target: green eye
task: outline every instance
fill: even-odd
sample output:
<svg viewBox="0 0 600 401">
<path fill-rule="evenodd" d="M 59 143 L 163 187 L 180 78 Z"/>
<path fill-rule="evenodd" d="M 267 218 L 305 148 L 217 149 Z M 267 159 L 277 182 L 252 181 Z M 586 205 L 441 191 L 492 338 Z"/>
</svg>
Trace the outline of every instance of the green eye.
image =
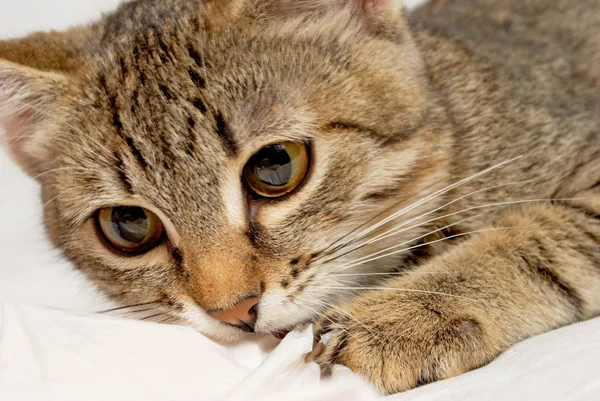
<svg viewBox="0 0 600 401">
<path fill-rule="evenodd" d="M 262 149 L 251 158 L 244 168 L 243 178 L 250 189 L 256 194 L 262 197 L 273 198 L 280 197 L 289 193 L 295 189 L 305 178 L 309 167 L 309 153 L 308 144 L 304 142 L 288 142 L 269 146 Z"/>
<path fill-rule="evenodd" d="M 115 248 L 126 253 L 144 253 L 155 247 L 163 235 L 164 231 L 163 225 L 159 218 L 153 213 L 141 207 L 126 206 L 120 207 L 105 208 L 99 211 L 97 215 L 97 224 L 106 241 Z"/>
</svg>

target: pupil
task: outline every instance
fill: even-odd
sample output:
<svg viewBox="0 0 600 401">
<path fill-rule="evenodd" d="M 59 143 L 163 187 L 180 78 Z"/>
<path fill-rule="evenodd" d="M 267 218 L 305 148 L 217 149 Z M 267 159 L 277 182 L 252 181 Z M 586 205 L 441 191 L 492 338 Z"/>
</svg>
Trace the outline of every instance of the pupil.
<svg viewBox="0 0 600 401">
<path fill-rule="evenodd" d="M 144 209 L 137 207 L 117 207 L 113 209 L 112 216 L 112 224 L 115 231 L 119 236 L 129 242 L 136 244 L 143 242 L 147 235 L 148 231 L 148 219 Z"/>
<path fill-rule="evenodd" d="M 263 183 L 272 186 L 284 186 L 288 184 L 292 176 L 292 161 L 288 153 L 282 145 L 276 145 L 265 149 L 257 154 L 257 162 L 254 168 L 256 174 Z"/>
</svg>

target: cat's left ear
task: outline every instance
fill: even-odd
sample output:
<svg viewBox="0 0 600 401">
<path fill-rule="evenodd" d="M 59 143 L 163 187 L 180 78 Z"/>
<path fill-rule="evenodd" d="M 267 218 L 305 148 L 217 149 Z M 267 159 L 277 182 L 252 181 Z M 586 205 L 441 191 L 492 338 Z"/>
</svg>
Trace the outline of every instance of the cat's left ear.
<svg viewBox="0 0 600 401">
<path fill-rule="evenodd" d="M 46 144 L 48 129 L 56 119 L 56 113 L 59 100 L 66 90 L 68 79 L 60 73 L 45 72 L 5 61 L 0 60 L 0 137 L 2 143 L 7 149 L 12 158 L 30 175 L 36 175 L 43 171 L 45 162 L 47 158 Z"/>
<path fill-rule="evenodd" d="M 392 38 L 396 37 L 397 33 L 404 30 L 405 26 L 404 15 L 404 5 L 403 0 L 348 0 L 354 3 L 354 7 L 361 16 L 367 29 L 374 34 L 388 36 Z"/>
<path fill-rule="evenodd" d="M 403 20 L 404 14 L 404 4 L 403 0 L 344 0 L 343 2 L 351 3 L 348 5 L 352 7 L 359 16 L 370 29 L 379 30 L 387 30 L 392 29 Z"/>
<path fill-rule="evenodd" d="M 262 3 L 262 8 L 268 7 L 272 10 L 283 12 L 290 16 L 295 16 L 299 14 L 311 14 L 316 18 L 322 17 L 324 21 L 330 20 L 339 23 L 346 18 L 358 23 L 368 32 L 375 35 L 383 35 L 392 38 L 396 37 L 399 32 L 404 32 L 406 25 L 404 18 L 404 9 L 403 0 L 265 0 L 253 0 Z M 330 18 L 334 15 L 343 17 L 341 18 Z"/>
</svg>

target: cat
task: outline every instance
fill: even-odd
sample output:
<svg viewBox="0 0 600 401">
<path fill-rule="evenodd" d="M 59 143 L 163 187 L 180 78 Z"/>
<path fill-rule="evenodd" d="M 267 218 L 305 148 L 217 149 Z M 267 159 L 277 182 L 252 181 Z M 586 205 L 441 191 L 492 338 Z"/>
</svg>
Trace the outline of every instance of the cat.
<svg viewBox="0 0 600 401">
<path fill-rule="evenodd" d="M 55 245 L 98 287 L 122 305 L 182 320 L 208 336 L 224 342 L 236 342 L 251 333 L 280 335 L 307 323 L 315 323 L 315 351 L 307 357 L 325 368 L 342 363 L 365 377 L 384 393 L 394 393 L 476 369 L 523 339 L 600 314 L 600 2 L 589 0 L 434 0 L 409 13 L 398 0 L 140 0 L 128 2 L 91 25 L 0 42 L 0 116 L 6 148 L 15 161 L 41 184 L 47 232 Z"/>
</svg>

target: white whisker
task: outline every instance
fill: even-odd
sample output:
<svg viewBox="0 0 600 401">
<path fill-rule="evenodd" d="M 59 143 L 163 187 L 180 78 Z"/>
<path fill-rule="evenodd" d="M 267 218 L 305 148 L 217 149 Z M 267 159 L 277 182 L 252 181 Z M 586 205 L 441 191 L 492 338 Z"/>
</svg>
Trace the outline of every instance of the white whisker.
<svg viewBox="0 0 600 401">
<path fill-rule="evenodd" d="M 385 224 L 434 199 L 470 181 L 488 173 L 489 172 L 522 158 L 524 156 L 519 156 L 517 157 L 495 165 L 491 167 L 439 190 L 412 204 L 404 208 L 361 232 L 356 235 L 344 244 L 339 245 L 330 252 L 324 253 L 328 249 L 340 241 L 340 239 L 337 240 L 323 250 L 321 251 L 322 255 L 315 259 L 316 261 L 331 255 L 340 250 L 350 245 Z M 341 238 L 345 238 L 348 234 L 347 235 Z"/>
<path fill-rule="evenodd" d="M 419 206 L 432 200 L 446 193 L 487 173 L 519 159 L 524 156 L 519 156 L 509 160 L 495 165 L 471 176 L 461 180 L 442 189 L 437 191 L 421 200 L 421 201 L 416 202 L 409 206 L 404 208 L 366 230 L 360 233 L 357 237 L 359 238 L 380 227 L 390 221 L 404 214 L 405 214 Z"/>
<path fill-rule="evenodd" d="M 386 236 L 372 239 L 365 242 L 348 251 L 341 255 L 336 256 L 323 263 L 326 263 L 351 253 L 365 246 L 407 231 L 430 223 L 471 211 L 495 207 L 514 205 L 520 204 L 545 202 L 554 201 L 566 201 L 583 200 L 587 198 L 556 198 L 554 199 L 531 199 L 516 201 L 499 202 L 493 203 L 470 207 L 459 211 L 448 214 L 396 231 L 390 233 Z M 464 219 L 452 224 L 424 235 L 426 236 L 474 218 L 481 216 L 488 212 L 486 212 Z M 420 236 L 387 249 L 388 250 L 398 247 L 422 238 L 424 236 Z M 395 227 L 394 230 L 405 225 L 402 224 Z M 364 257 L 357 259 L 357 261 L 364 258 Z M 429 212 L 424 215 L 430 214 Z M 382 251 L 377 252 L 381 253 Z"/>
<path fill-rule="evenodd" d="M 323 287 L 322 288 L 334 290 L 342 289 L 347 290 L 355 290 L 360 291 L 364 290 L 387 291 L 396 291 L 418 293 L 445 296 L 456 298 L 463 299 L 475 302 L 479 302 L 479 300 L 462 296 L 445 293 L 441 292 L 421 290 L 401 288 L 391 287 L 362 287 Z"/>
<path fill-rule="evenodd" d="M 450 236 L 444 238 L 429 242 L 402 249 L 382 255 L 365 260 L 363 260 L 357 263 L 349 262 L 353 264 L 343 265 L 344 268 L 341 270 L 344 270 L 377 260 L 382 258 L 391 256 L 429 245 L 445 241 L 452 239 L 474 234 L 488 232 L 504 230 L 527 227 L 533 226 L 531 225 L 527 225 L 524 226 L 501 227 L 470 231 L 470 232 L 463 233 Z"/>
<path fill-rule="evenodd" d="M 368 273 L 333 273 L 323 275 L 326 277 L 345 277 L 350 276 L 348 277 L 357 276 L 408 276 L 414 274 L 446 274 L 443 272 L 439 272 L 417 271 L 408 271 L 404 272 L 398 272 L 382 273 L 378 272 Z"/>
<path fill-rule="evenodd" d="M 51 203 L 57 199 L 63 194 L 61 193 L 59 193 L 48 201 L 42 206 L 42 209 L 44 209 Z"/>
<path fill-rule="evenodd" d="M 422 218 L 432 214 L 449 206 L 459 201 L 479 193 L 507 186 L 527 183 L 534 180 L 525 180 L 527 181 L 513 182 L 491 186 L 483 189 L 477 190 L 457 198 L 447 203 L 428 212 L 424 213 L 390 229 L 387 231 L 367 241 L 365 244 L 376 243 L 379 239 L 383 239 L 389 237 L 387 234 L 404 226 Z M 462 210 L 464 211 L 449 214 L 421 223 L 423 225 L 432 222 L 464 212 L 469 211 L 469 209 Z M 419 226 L 411 226 L 415 228 Z M 394 233 L 389 235 L 396 235 Z"/>
<path fill-rule="evenodd" d="M 361 261 L 391 250 L 397 248 L 401 246 L 406 245 L 420 239 L 425 238 L 428 236 L 452 227 L 463 223 L 481 216 L 486 213 L 482 213 L 458 221 L 437 229 L 431 231 L 414 238 L 412 238 L 399 244 L 395 245 L 368 255 L 359 258 L 341 265 L 344 267 L 349 264 Z"/>
</svg>

